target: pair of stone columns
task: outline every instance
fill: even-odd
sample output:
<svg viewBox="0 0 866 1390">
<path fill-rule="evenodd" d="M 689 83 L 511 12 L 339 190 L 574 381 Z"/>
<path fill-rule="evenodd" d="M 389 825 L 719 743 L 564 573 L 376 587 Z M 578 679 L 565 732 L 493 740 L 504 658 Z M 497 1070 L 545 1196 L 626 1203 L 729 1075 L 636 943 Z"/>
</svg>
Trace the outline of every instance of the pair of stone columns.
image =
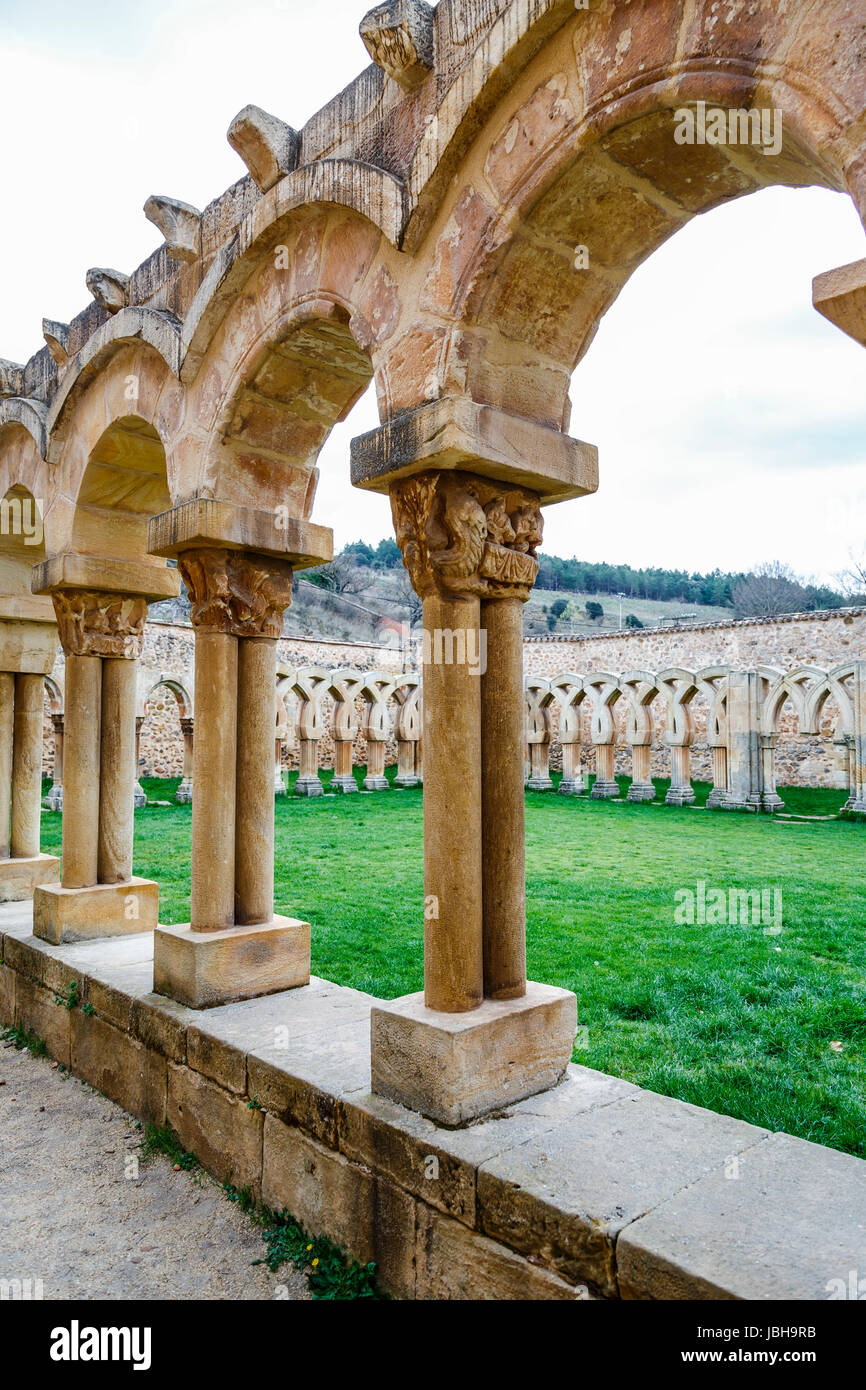
<svg viewBox="0 0 866 1390">
<path fill-rule="evenodd" d="M 372 1090 L 451 1126 L 554 1085 L 570 1061 L 576 1025 L 576 999 L 570 992 L 527 982 L 525 901 L 523 632 L 521 611 L 537 575 L 536 547 L 542 539 L 540 500 L 580 495 L 595 488 L 595 452 L 557 432 L 466 400 L 444 400 L 419 409 L 353 442 L 352 476 L 356 485 L 390 493 L 396 536 L 414 587 L 423 599 L 424 883 L 424 992 L 374 1007 L 371 1014 Z"/>
<path fill-rule="evenodd" d="M 30 898 L 38 884 L 57 880 L 60 859 L 40 853 L 40 836 L 45 675 L 51 670 L 56 649 L 57 633 L 51 602 L 28 595 L 0 597 L 0 901 L 18 901 Z"/>
<path fill-rule="evenodd" d="M 274 914 L 274 769 L 277 644 L 291 597 L 294 568 L 322 563 L 332 557 L 332 532 L 292 517 L 281 530 L 273 514 L 198 498 L 150 520 L 148 531 L 149 552 L 175 558 L 189 593 L 195 640 L 195 736 L 193 748 L 192 868 L 189 924 L 158 927 L 154 942 L 154 990 L 199 1009 L 307 984 L 310 971 L 310 925 Z"/>
<path fill-rule="evenodd" d="M 63 749 L 63 811 L 61 883 L 40 885 L 34 893 L 34 934 L 53 943 L 154 929 L 158 915 L 158 884 L 133 877 L 133 818 L 137 778 L 136 697 L 138 668 L 148 602 L 178 593 L 177 575 L 148 565 L 96 560 L 68 554 L 53 557 L 34 569 L 33 588 L 52 597 L 65 663 L 65 699 Z"/>
</svg>

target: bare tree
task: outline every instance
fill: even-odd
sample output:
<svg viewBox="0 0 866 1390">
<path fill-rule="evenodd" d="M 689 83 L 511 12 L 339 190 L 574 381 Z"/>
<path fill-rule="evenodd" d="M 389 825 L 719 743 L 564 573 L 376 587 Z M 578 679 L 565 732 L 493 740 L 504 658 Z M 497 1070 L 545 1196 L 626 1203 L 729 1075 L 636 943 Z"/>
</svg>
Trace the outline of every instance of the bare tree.
<svg viewBox="0 0 866 1390">
<path fill-rule="evenodd" d="M 849 553 L 849 566 L 837 576 L 837 581 L 843 593 L 850 598 L 861 598 L 866 595 L 866 548 L 858 554 L 852 549 Z"/>
<path fill-rule="evenodd" d="M 339 554 L 331 562 L 306 572 L 304 577 L 323 590 L 339 594 L 364 594 L 369 587 L 370 582 L 363 569 L 355 565 L 351 555 Z"/>
<path fill-rule="evenodd" d="M 809 594 L 792 570 L 781 562 L 773 561 L 759 566 L 735 585 L 732 590 L 732 599 L 737 617 L 775 617 L 783 613 L 800 611 L 809 605 Z"/>
</svg>

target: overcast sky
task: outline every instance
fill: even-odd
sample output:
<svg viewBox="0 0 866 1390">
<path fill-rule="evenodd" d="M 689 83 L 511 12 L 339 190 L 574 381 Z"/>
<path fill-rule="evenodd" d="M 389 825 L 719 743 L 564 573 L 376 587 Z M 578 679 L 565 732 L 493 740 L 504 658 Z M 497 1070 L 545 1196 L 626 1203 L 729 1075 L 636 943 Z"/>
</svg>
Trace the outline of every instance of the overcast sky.
<svg viewBox="0 0 866 1390">
<path fill-rule="evenodd" d="M 565 556 L 702 570 L 744 568 L 765 559 L 781 559 L 808 576 L 831 579 L 866 542 L 866 400 L 863 350 L 822 319 L 811 308 L 811 278 L 820 271 L 866 256 L 864 231 L 848 197 L 819 190 L 769 190 L 696 219 L 640 268 L 604 321 L 572 384 L 572 433 L 599 446 L 601 482 L 598 496 L 547 510 L 545 550 Z M 159 245 L 159 235 L 140 210 L 150 193 L 168 194 L 202 207 L 245 171 L 224 133 L 239 108 L 252 101 L 299 127 L 368 61 L 356 27 L 369 6 L 362 0 L 272 0 L 268 4 L 218 0 L 140 0 L 134 8 L 98 0 L 45 0 L 29 7 L 16 0 L 0 0 L 0 121 L 4 149 L 0 217 L 0 356 L 23 361 L 41 346 L 41 317 L 68 320 L 86 305 L 85 270 L 99 264 L 130 271 Z M 316 520 L 334 527 L 337 544 L 392 534 L 386 500 L 353 491 L 348 482 L 348 440 L 378 423 L 370 392 L 324 449 Z"/>
</svg>

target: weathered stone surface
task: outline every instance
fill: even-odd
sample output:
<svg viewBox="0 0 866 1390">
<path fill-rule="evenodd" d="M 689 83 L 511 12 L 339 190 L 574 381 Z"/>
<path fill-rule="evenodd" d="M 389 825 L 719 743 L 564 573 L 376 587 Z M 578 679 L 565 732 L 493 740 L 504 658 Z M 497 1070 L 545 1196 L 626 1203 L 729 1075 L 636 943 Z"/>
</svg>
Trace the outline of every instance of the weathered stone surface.
<svg viewBox="0 0 866 1390">
<path fill-rule="evenodd" d="M 264 1132 L 264 1169 L 261 1199 L 274 1210 L 288 1210 L 311 1234 L 324 1234 L 349 1251 L 361 1264 L 377 1261 L 385 1288 L 402 1296 L 412 1296 L 414 1285 L 415 1241 L 415 1204 L 412 1198 L 385 1180 L 307 1137 L 302 1131 L 266 1115 Z"/>
<path fill-rule="evenodd" d="M 253 105 L 246 105 L 232 120 L 227 133 L 228 142 L 244 161 L 253 180 L 261 192 L 266 192 L 282 178 L 296 168 L 300 149 L 300 138 L 297 132 L 280 119 Z"/>
<path fill-rule="evenodd" d="M 201 212 L 190 204 L 171 198 L 152 195 L 144 205 L 145 216 L 160 230 L 165 239 L 167 254 L 174 260 L 189 262 L 196 260 L 199 253 L 199 232 L 201 221 Z"/>
<path fill-rule="evenodd" d="M 517 1147 L 593 1107 L 607 1105 L 624 1096 L 638 1093 L 635 1086 L 588 1069 L 569 1065 L 564 1082 L 554 1088 L 520 1102 L 460 1130 L 445 1130 L 430 1120 L 383 1097 L 366 1092 L 348 1093 L 339 1108 L 339 1148 L 351 1159 L 383 1173 L 418 1199 L 458 1219 L 470 1228 L 476 1225 L 476 1168 L 486 1160 Z"/>
<path fill-rule="evenodd" d="M 261 1194 L 263 1117 L 261 1113 L 189 1068 L 169 1062 L 166 1117 L 186 1150 L 194 1153 L 210 1173 L 240 1189 L 249 1188 L 257 1197 Z"/>
<path fill-rule="evenodd" d="M 161 1054 L 146 1047 L 122 1029 L 116 1028 L 97 1015 L 86 1015 L 79 1009 L 69 1014 L 71 1038 L 70 1066 L 77 1075 L 144 1121 L 162 1125 L 165 1120 L 166 1088 L 166 1060 Z"/>
<path fill-rule="evenodd" d="M 14 997 L 16 972 L 5 963 L 0 965 L 0 1021 L 5 1025 L 12 1025 L 14 1017 Z"/>
<path fill-rule="evenodd" d="M 55 994 L 21 974 L 16 974 L 14 993 L 14 1021 L 15 1025 L 43 1040 L 51 1057 L 66 1066 L 70 1065 L 70 1024 L 71 1012 L 60 1003 L 55 1002 Z"/>
<path fill-rule="evenodd" d="M 539 1141 L 510 1151 L 484 1163 L 478 1171 L 479 1219 L 484 1232 L 516 1249 L 539 1256 L 554 1269 L 611 1297 L 616 1293 L 615 1243 L 623 1228 L 705 1173 L 723 1169 L 726 1160 L 751 1148 L 767 1136 L 765 1130 L 649 1092 L 644 1092 L 587 1112 L 544 1134 Z"/>
<path fill-rule="evenodd" d="M 571 1055 L 577 1023 L 576 1000 L 571 992 L 529 982 L 524 998 L 506 1001 L 485 1000 L 479 1008 L 467 1012 L 446 1014 L 426 1008 L 423 994 L 407 996 L 388 1005 L 376 1005 L 371 1012 L 371 1075 L 373 1091 L 446 1125 L 456 1126 L 549 1088 L 563 1077 Z"/>
<path fill-rule="evenodd" d="M 92 938 L 141 933 L 156 928 L 158 921 L 158 885 L 152 881 L 134 877 L 124 884 L 98 884 L 90 888 L 64 888 L 60 885 L 51 884 L 38 887 L 34 894 L 33 934 L 51 943 L 84 941 Z"/>
<path fill-rule="evenodd" d="M 850 1297 L 849 1271 L 861 1269 L 866 1239 L 866 1168 L 857 1158 L 783 1134 L 774 1134 L 723 1168 L 718 1168 L 678 1192 L 621 1232 L 616 1251 L 619 1294 L 629 1299 L 668 1299 L 821 1300 Z"/>
<path fill-rule="evenodd" d="M 302 986 L 309 982 L 310 924 L 276 916 L 271 923 L 195 933 L 188 925 L 157 927 L 154 943 L 154 992 L 166 995 L 191 1008 L 199 1009 Z"/>
<path fill-rule="evenodd" d="M 131 1027 L 133 1034 L 144 1044 L 176 1063 L 185 1063 L 187 1054 L 186 1037 L 188 1023 L 193 1016 L 189 1009 L 171 999 L 165 999 L 154 993 L 147 993 L 133 1002 Z"/>
<path fill-rule="evenodd" d="M 577 1286 L 456 1221 L 430 1210 L 419 1203 L 417 1209 L 415 1298 L 423 1300 L 520 1301 L 564 1301 L 585 1300 L 591 1297 L 587 1286 Z"/>
<path fill-rule="evenodd" d="M 33 897 L 34 889 L 40 885 L 58 882 L 60 874 L 60 861 L 59 857 L 41 853 L 35 857 L 0 860 L 0 902 L 25 901 Z"/>
<path fill-rule="evenodd" d="M 861 260 L 840 268 L 826 272 L 816 277 L 813 282 L 813 303 L 818 312 L 842 329 L 846 334 L 862 345 L 866 346 L 866 260 Z"/>
</svg>

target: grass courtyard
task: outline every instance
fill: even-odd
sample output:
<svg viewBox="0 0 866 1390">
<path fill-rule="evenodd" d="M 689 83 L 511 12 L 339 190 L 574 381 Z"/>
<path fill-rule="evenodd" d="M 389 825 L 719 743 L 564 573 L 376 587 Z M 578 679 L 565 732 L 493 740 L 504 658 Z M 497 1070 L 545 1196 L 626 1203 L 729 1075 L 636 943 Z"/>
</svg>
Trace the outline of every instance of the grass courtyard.
<svg viewBox="0 0 866 1390">
<path fill-rule="evenodd" d="M 528 965 L 530 977 L 576 991 L 581 1028 L 574 1060 L 675 1097 L 866 1157 L 866 902 L 863 897 L 866 826 L 831 820 L 789 820 L 536 794 L 527 794 Z M 290 797 L 276 802 L 276 910 L 312 921 L 312 971 L 387 999 L 422 987 L 422 792 L 416 790 L 311 800 Z M 136 814 L 136 872 L 161 884 L 161 921 L 188 921 L 191 808 L 171 803 L 178 781 L 144 782 L 151 804 Z M 684 924 L 675 894 L 701 882 L 711 889 L 780 890 L 783 928 L 777 935 L 758 925 Z M 839 810 L 844 793 L 782 789 L 788 811 L 820 817 Z M 61 816 L 43 815 L 43 849 L 60 848 Z M 699 806 L 710 788 L 698 785 Z"/>
</svg>

